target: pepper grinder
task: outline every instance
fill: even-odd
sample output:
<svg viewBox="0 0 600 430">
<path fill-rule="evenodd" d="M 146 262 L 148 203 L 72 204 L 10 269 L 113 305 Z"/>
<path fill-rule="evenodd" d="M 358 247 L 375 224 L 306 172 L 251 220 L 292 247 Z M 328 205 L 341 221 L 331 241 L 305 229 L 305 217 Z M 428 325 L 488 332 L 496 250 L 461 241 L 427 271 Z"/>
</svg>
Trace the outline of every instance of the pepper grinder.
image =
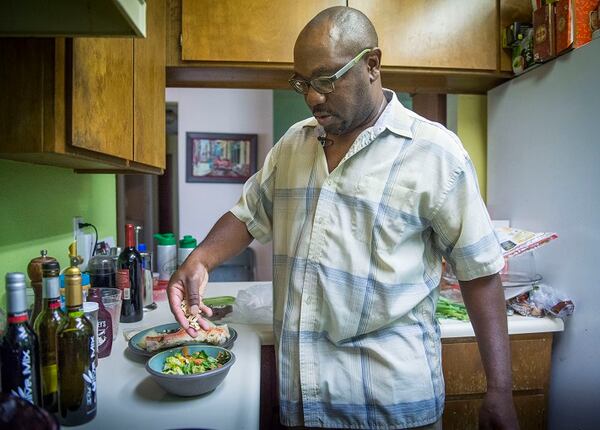
<svg viewBox="0 0 600 430">
<path fill-rule="evenodd" d="M 42 282 L 43 275 L 42 274 L 42 264 L 53 261 L 56 262 L 56 258 L 47 256 L 47 250 L 40 250 L 40 257 L 33 258 L 29 263 L 27 268 L 27 272 L 30 279 L 31 288 L 34 290 L 34 304 L 31 316 L 30 321 L 34 322 L 37 315 L 41 312 L 43 303 Z"/>
</svg>

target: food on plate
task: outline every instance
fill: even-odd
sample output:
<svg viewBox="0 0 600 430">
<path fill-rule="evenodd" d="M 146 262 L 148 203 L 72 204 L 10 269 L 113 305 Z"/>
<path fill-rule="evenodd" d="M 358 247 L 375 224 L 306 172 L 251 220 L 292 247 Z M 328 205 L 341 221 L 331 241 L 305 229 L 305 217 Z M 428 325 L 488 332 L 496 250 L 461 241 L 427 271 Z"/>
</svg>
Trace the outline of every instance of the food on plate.
<svg viewBox="0 0 600 430">
<path fill-rule="evenodd" d="M 231 334 L 227 325 L 221 325 L 217 326 L 213 323 L 209 322 L 210 327 L 208 331 L 200 328 L 196 329 L 199 335 L 195 338 L 191 337 L 185 330 L 181 328 L 174 332 L 160 333 L 151 330 L 137 345 L 149 352 L 152 352 L 167 348 L 175 347 L 191 343 L 199 343 L 203 342 L 215 345 L 222 345 L 230 338 Z"/>
<path fill-rule="evenodd" d="M 162 372 L 166 374 L 183 375 L 188 375 L 204 373 L 221 367 L 230 360 L 230 354 L 226 352 L 220 351 L 216 357 L 211 357 L 203 350 L 194 352 L 190 355 L 188 348 L 184 347 L 181 352 L 166 358 L 164 364 Z"/>
</svg>

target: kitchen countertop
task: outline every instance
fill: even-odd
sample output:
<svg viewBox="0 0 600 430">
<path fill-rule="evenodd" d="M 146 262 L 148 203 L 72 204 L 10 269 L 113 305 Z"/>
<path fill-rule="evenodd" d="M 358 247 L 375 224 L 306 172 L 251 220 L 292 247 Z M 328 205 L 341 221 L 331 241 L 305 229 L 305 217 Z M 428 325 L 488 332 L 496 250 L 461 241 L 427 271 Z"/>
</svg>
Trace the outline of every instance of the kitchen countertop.
<svg viewBox="0 0 600 430">
<path fill-rule="evenodd" d="M 111 356 L 99 360 L 97 376 L 98 410 L 96 418 L 89 423 L 75 428 L 90 429 L 101 429 L 142 428 L 146 429 L 207 428 L 218 430 L 230 430 L 258 429 L 260 405 L 260 346 L 273 344 L 272 324 L 230 324 L 239 334 L 232 350 L 238 359 L 224 382 L 213 392 L 202 396 L 190 398 L 177 397 L 167 393 L 154 382 L 144 368 L 145 361 L 128 353 L 124 331 L 136 331 L 175 321 L 166 302 L 158 302 L 158 309 L 144 313 L 144 319 L 138 323 L 120 324 L 118 336 L 113 344 Z M 509 316 L 508 321 L 509 335 L 519 334 L 553 332 L 565 330 L 561 319 Z M 258 284 L 270 284 L 270 282 L 231 282 L 227 283 L 208 283 L 205 297 L 228 295 L 236 297 L 239 291 Z M 453 320 L 440 320 L 442 338 L 474 337 L 471 323 Z"/>
<path fill-rule="evenodd" d="M 231 324 L 239 334 L 232 350 L 236 356 L 236 360 L 225 380 L 213 392 L 197 397 L 187 398 L 175 396 L 167 393 L 151 379 L 145 368 L 145 360 L 136 358 L 127 351 L 127 343 L 123 334 L 125 330 L 140 330 L 161 324 L 175 322 L 170 312 L 167 302 L 158 302 L 158 308 L 144 314 L 144 319 L 138 323 L 119 324 L 118 336 L 113 344 L 110 356 L 99 360 L 97 379 L 98 411 L 95 419 L 84 425 L 73 428 L 106 430 L 131 429 L 155 429 L 202 428 L 221 430 L 259 429 L 260 391 L 260 338 L 250 326 Z"/>
<path fill-rule="evenodd" d="M 562 319 L 547 317 L 541 318 L 513 315 L 508 317 L 508 327 L 509 335 L 555 332 L 564 331 L 564 325 Z M 439 320 L 442 339 L 466 337 L 475 337 L 472 325 L 468 322 L 449 319 Z M 259 284 L 272 284 L 269 282 L 257 282 L 239 282 L 217 283 L 209 283 L 205 293 L 206 297 L 226 295 L 230 295 L 236 297 L 238 292 L 251 286 Z M 273 335 L 272 325 L 264 324 L 248 324 L 260 337 L 262 345 L 273 345 L 274 340 Z"/>
</svg>

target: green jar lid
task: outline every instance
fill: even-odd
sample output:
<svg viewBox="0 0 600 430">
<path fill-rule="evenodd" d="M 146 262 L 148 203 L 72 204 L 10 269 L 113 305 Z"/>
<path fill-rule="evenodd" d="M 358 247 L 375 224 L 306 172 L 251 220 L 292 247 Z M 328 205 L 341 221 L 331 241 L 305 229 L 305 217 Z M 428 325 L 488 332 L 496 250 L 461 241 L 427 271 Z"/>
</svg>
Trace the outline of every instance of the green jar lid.
<svg viewBox="0 0 600 430">
<path fill-rule="evenodd" d="M 153 237 L 158 241 L 158 245 L 163 246 L 176 245 L 176 239 L 174 234 L 172 233 L 166 233 L 162 234 L 154 234 Z"/>
<path fill-rule="evenodd" d="M 192 236 L 190 235 L 186 235 L 180 240 L 179 241 L 179 247 L 182 248 L 196 248 L 197 244 L 197 240 Z"/>
</svg>

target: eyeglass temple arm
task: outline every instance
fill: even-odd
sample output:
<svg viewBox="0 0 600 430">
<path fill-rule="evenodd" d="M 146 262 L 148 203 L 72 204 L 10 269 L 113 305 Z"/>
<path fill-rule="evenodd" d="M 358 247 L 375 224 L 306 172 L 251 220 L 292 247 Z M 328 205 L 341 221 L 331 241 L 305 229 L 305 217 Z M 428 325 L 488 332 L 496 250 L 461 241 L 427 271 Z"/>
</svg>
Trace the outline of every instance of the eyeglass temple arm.
<svg viewBox="0 0 600 430">
<path fill-rule="evenodd" d="M 353 59 L 341 69 L 331 77 L 333 79 L 331 80 L 336 80 L 340 78 L 342 76 L 356 64 L 362 58 L 364 54 L 372 50 L 370 49 L 372 48 L 367 48 L 362 51 Z"/>
</svg>

